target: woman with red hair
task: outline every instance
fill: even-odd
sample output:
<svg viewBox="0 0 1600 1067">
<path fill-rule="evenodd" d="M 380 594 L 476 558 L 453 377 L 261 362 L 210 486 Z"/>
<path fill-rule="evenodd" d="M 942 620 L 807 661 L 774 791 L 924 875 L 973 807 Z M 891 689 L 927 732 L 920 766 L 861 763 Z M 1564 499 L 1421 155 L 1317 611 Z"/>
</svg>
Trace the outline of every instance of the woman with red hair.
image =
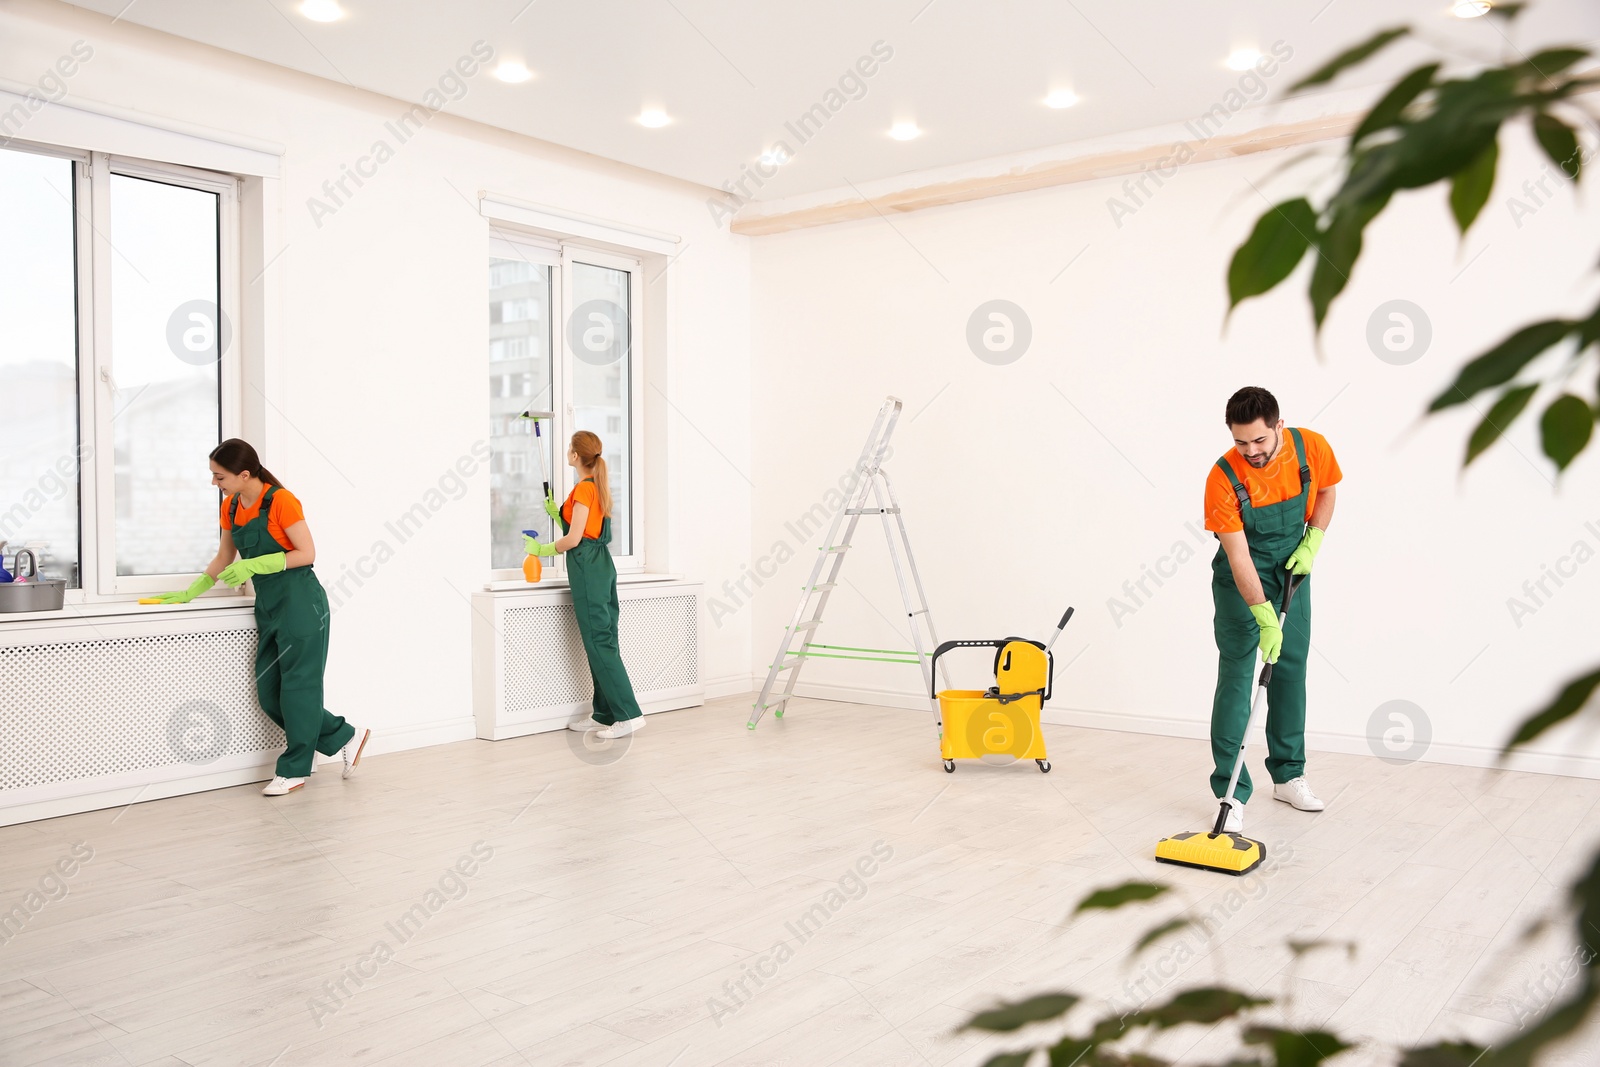
<svg viewBox="0 0 1600 1067">
<path fill-rule="evenodd" d="M 581 732 L 600 726 L 597 736 L 608 739 L 624 737 L 642 727 L 645 721 L 620 655 L 618 636 L 619 608 L 616 571 L 609 549 L 612 502 L 601 440 L 589 430 L 573 433 L 567 459 L 579 479 L 555 516 L 561 523 L 565 535 L 547 545 L 525 535 L 527 554 L 545 557 L 566 553 L 568 577 L 577 625 L 593 677 L 593 717 L 569 723 L 569 728 Z"/>
</svg>

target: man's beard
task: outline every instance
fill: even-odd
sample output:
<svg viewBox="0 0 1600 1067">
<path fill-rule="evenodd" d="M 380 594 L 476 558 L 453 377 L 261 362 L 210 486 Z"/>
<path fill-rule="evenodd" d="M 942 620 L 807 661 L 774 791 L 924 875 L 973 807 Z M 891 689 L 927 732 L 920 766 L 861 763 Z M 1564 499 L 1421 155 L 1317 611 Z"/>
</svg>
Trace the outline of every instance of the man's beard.
<svg viewBox="0 0 1600 1067">
<path fill-rule="evenodd" d="M 1277 440 L 1273 449 L 1269 452 L 1259 456 L 1245 456 L 1246 460 L 1253 468 L 1258 469 L 1264 468 L 1275 456 L 1281 445 L 1281 433 L 1278 433 Z"/>
</svg>

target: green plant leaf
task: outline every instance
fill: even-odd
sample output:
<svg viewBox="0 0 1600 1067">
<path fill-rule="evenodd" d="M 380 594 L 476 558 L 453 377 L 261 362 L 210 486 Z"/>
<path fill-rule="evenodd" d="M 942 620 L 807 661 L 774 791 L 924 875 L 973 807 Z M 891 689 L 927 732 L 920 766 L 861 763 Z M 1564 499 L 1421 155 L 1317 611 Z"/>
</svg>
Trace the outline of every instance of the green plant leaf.
<svg viewBox="0 0 1600 1067">
<path fill-rule="evenodd" d="M 1316 257 L 1309 288 L 1315 327 L 1320 330 L 1333 300 L 1346 286 L 1362 249 L 1364 228 L 1387 206 L 1389 195 L 1386 191 L 1375 200 L 1336 207 L 1330 219 L 1327 229 L 1318 236 Z"/>
<path fill-rule="evenodd" d="M 1129 903 L 1151 900 L 1164 894 L 1170 890 L 1170 885 L 1131 881 L 1119 885 L 1095 891 L 1079 902 L 1071 915 L 1075 916 L 1087 910 L 1098 909 L 1115 909 Z"/>
<path fill-rule="evenodd" d="M 1163 1005 L 1135 1013 L 1128 1018 L 1128 1026 L 1151 1026 L 1157 1029 L 1164 1029 L 1188 1023 L 1211 1024 L 1250 1008 L 1270 1004 L 1271 1000 L 1259 999 L 1238 991 L 1221 987 L 1200 987 L 1180 992 Z"/>
<path fill-rule="evenodd" d="M 1003 1004 L 996 1008 L 981 1012 L 975 1015 L 961 1028 L 997 1032 L 1012 1032 L 1032 1023 L 1053 1019 L 1064 1014 L 1079 1002 L 1079 996 L 1063 992 L 1042 994 L 1020 1001 Z"/>
<path fill-rule="evenodd" d="M 1495 178 L 1498 155 L 1497 141 L 1491 141 L 1486 149 L 1468 166 L 1455 174 L 1452 180 L 1450 195 L 1450 205 L 1460 233 L 1463 237 L 1490 196 Z"/>
<path fill-rule="evenodd" d="M 1513 68 L 1520 75 L 1552 80 L 1555 75 L 1563 72 L 1590 55 L 1588 50 L 1571 47 L 1560 47 L 1538 52 Z"/>
<path fill-rule="evenodd" d="M 1017 1052 L 1007 1052 L 998 1054 L 985 1061 L 983 1067 L 1025 1067 L 1033 1055 L 1034 1049 Z"/>
<path fill-rule="evenodd" d="M 1180 917 L 1172 919 L 1149 930 L 1142 936 L 1136 944 L 1134 950 L 1135 955 L 1156 941 L 1169 934 L 1193 925 L 1192 920 Z"/>
<path fill-rule="evenodd" d="M 1501 122 L 1527 108 L 1527 101 L 1519 94 L 1516 77 L 1503 68 L 1491 68 L 1470 79 L 1445 81 L 1435 88 L 1433 110 L 1425 117 L 1404 127 L 1400 138 L 1387 146 L 1388 180 L 1394 189 L 1419 188 L 1450 177 L 1469 166 L 1496 140 Z"/>
<path fill-rule="evenodd" d="M 1535 136 L 1546 155 L 1563 174 L 1574 181 L 1579 180 L 1581 167 L 1581 154 L 1575 132 L 1569 125 L 1552 115 L 1541 112 L 1535 116 L 1533 124 Z"/>
<path fill-rule="evenodd" d="M 1314 1067 L 1348 1049 L 1354 1047 L 1332 1033 L 1318 1030 L 1309 1031 L 1289 1030 L 1263 1026 L 1256 1026 L 1245 1029 L 1242 1038 L 1246 1044 L 1267 1045 L 1273 1048 L 1275 1067 Z"/>
<path fill-rule="evenodd" d="M 1313 86 L 1323 84 L 1332 80 L 1349 67 L 1363 62 L 1394 41 L 1410 33 L 1408 27 L 1401 26 L 1380 31 L 1365 41 L 1341 53 L 1289 89 L 1291 94 Z"/>
<path fill-rule="evenodd" d="M 1472 1044 L 1453 1042 L 1445 1042 L 1434 1045 L 1405 1050 L 1397 1067 L 1481 1067 L 1486 1067 L 1488 1061 L 1483 1048 Z"/>
<path fill-rule="evenodd" d="M 1504 431 L 1518 417 L 1538 388 L 1537 383 L 1520 386 L 1514 386 L 1504 391 L 1471 434 L 1462 467 L 1470 465 L 1474 459 L 1498 440 Z"/>
<path fill-rule="evenodd" d="M 1315 950 L 1330 948 L 1343 948 L 1346 952 L 1348 958 L 1355 959 L 1358 944 L 1352 940 L 1315 939 L 1306 941 L 1288 940 L 1286 944 L 1293 954 L 1298 957 Z"/>
<path fill-rule="evenodd" d="M 1553 726 L 1576 714 L 1587 702 L 1600 684 L 1600 668 L 1590 673 L 1571 680 L 1551 702 L 1528 717 L 1521 723 L 1500 754 L 1502 760 L 1514 749 L 1536 738 Z"/>
<path fill-rule="evenodd" d="M 1551 403 L 1545 410 L 1540 421 L 1543 452 L 1555 462 L 1559 470 L 1564 470 L 1587 445 L 1593 433 L 1595 420 L 1593 412 L 1586 401 L 1572 394 L 1564 394 Z"/>
<path fill-rule="evenodd" d="M 1428 409 L 1430 413 L 1463 403 L 1481 391 L 1506 383 L 1535 357 L 1558 343 L 1573 330 L 1575 324 L 1566 320 L 1545 320 L 1521 328 L 1484 354 L 1477 357 L 1462 367 L 1453 383 L 1433 400 Z"/>
<path fill-rule="evenodd" d="M 1048 1050 L 1049 1067 L 1084 1067 L 1084 1059 L 1096 1046 L 1095 1042 L 1081 1038 L 1066 1036 Z"/>
<path fill-rule="evenodd" d="M 1494 4 L 1489 11 L 1490 15 L 1508 21 L 1514 20 L 1528 5 L 1524 2 Z"/>
<path fill-rule="evenodd" d="M 1600 341 L 1600 304 L 1597 304 L 1596 308 L 1587 319 L 1581 321 L 1577 327 L 1578 347 L 1580 352 L 1590 345 Z"/>
<path fill-rule="evenodd" d="M 1418 68 L 1410 72 L 1392 87 L 1372 108 L 1363 119 L 1351 136 L 1350 143 L 1352 147 L 1371 134 L 1396 125 L 1404 109 L 1432 84 L 1433 75 L 1440 69 L 1440 63 L 1432 63 Z"/>
<path fill-rule="evenodd" d="M 1276 204 L 1259 218 L 1249 237 L 1235 252 L 1228 270 L 1229 310 L 1245 299 L 1268 291 L 1284 280 L 1299 262 L 1317 232 L 1316 215 L 1309 202 L 1303 197 Z"/>
</svg>

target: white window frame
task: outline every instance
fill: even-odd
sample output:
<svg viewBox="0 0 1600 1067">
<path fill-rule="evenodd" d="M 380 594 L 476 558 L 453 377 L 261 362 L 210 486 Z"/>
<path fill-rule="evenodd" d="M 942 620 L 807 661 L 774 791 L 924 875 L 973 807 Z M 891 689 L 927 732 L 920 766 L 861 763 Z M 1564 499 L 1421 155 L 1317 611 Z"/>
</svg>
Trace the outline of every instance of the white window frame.
<svg viewBox="0 0 1600 1067">
<path fill-rule="evenodd" d="M 573 264 L 580 263 L 629 273 L 629 354 L 630 440 L 628 513 L 633 524 L 629 554 L 613 554 L 613 561 L 618 573 L 644 572 L 645 564 L 642 545 L 644 524 L 640 507 L 644 498 L 641 453 L 643 442 L 643 369 L 645 357 L 642 342 L 641 292 L 643 281 L 642 263 L 637 259 L 599 250 L 564 241 L 562 248 L 562 272 L 564 277 Z M 575 416 L 571 375 L 563 373 L 561 399 L 565 420 L 564 432 L 558 440 L 567 441 L 573 431 Z M 562 327 L 563 372 L 576 356 L 569 348 L 566 327 L 573 310 L 571 286 L 565 286 L 560 322 Z M 573 470 L 563 463 L 561 471 L 565 490 L 571 492 Z"/>
<path fill-rule="evenodd" d="M 566 325 L 572 311 L 568 274 L 573 263 L 581 263 L 629 272 L 630 456 L 628 512 L 632 519 L 631 553 L 612 556 L 618 573 L 643 573 L 645 569 L 643 502 L 646 498 L 643 460 L 645 360 L 642 321 L 644 272 L 641 260 L 570 241 L 557 241 L 543 235 L 528 234 L 496 222 L 490 229 L 489 255 L 498 258 L 520 258 L 552 267 L 552 393 L 554 416 L 549 431 L 552 447 L 551 489 L 557 501 L 563 501 L 574 485 L 574 471 L 565 463 L 566 444 L 573 431 L 575 418 L 570 367 L 575 357 L 568 343 Z M 520 568 L 491 568 L 490 582 L 520 585 L 525 581 Z M 565 562 L 560 555 L 543 560 L 546 575 L 565 578 Z M 489 366 L 488 353 L 484 351 L 485 366 Z"/>
<path fill-rule="evenodd" d="M 120 576 L 116 575 L 114 413 L 111 305 L 110 176 L 117 174 L 214 192 L 218 195 L 219 308 L 233 324 L 232 343 L 218 363 L 219 419 L 222 438 L 242 435 L 242 395 L 239 177 L 149 160 L 14 141 L 5 148 L 74 161 L 78 411 L 79 481 L 79 588 L 66 590 L 65 603 L 80 605 L 112 602 L 172 589 L 194 572 L 163 575 Z M 215 594 L 219 599 L 238 598 L 240 591 L 226 590 Z M 196 456 L 196 478 L 203 476 L 204 457 Z"/>
<path fill-rule="evenodd" d="M 549 268 L 551 288 L 550 309 L 552 320 L 560 314 L 563 278 L 559 245 L 550 240 L 496 227 L 491 229 L 489 251 L 491 258 L 517 259 Z M 554 423 L 543 428 L 553 442 L 558 440 L 561 417 L 557 401 L 561 395 L 561 382 L 564 359 L 561 355 L 554 322 L 550 322 L 552 362 L 551 404 L 556 413 Z M 562 456 L 560 448 L 555 446 L 552 450 L 551 489 L 557 500 L 563 499 L 560 487 Z M 525 581 L 519 567 L 491 569 L 491 581 Z M 556 556 L 542 561 L 544 570 L 553 576 L 564 573 L 564 563 Z M 493 367 L 486 350 L 484 356 L 486 369 Z"/>
<path fill-rule="evenodd" d="M 115 356 L 111 349 L 111 260 L 110 227 L 99 220 L 110 221 L 110 177 L 114 174 L 215 193 L 218 197 L 218 290 L 220 311 L 234 327 L 229 351 L 221 353 L 218 366 L 219 440 L 242 435 L 242 376 L 240 354 L 240 284 L 239 181 L 236 177 L 180 166 L 93 153 L 91 181 L 94 225 L 92 239 L 94 329 L 91 360 L 80 359 L 80 370 L 92 373 L 84 391 L 94 398 L 95 469 L 103 491 L 97 494 L 95 588 L 102 597 L 123 597 L 171 589 L 178 578 L 192 577 L 192 572 L 169 575 L 120 576 L 116 574 L 114 440 L 111 422 L 114 414 L 113 380 Z M 195 457 L 196 478 L 203 476 L 204 457 Z"/>
</svg>

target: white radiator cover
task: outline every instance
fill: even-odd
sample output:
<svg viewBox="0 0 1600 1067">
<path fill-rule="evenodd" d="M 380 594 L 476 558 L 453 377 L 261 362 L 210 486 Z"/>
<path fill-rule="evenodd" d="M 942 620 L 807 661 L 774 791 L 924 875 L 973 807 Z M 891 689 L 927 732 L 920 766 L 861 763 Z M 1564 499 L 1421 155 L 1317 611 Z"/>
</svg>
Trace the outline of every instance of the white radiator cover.
<svg viewBox="0 0 1600 1067">
<path fill-rule="evenodd" d="M 497 740 L 560 728 L 591 709 L 592 680 L 573 614 L 570 594 L 565 586 L 533 587 L 482 592 L 473 596 L 474 709 L 478 738 Z M 704 687 L 699 668 L 699 632 L 701 584 L 673 580 L 619 585 L 621 654 L 641 707 L 646 713 L 703 705 Z"/>
<path fill-rule="evenodd" d="M 184 612 L 182 618 L 101 618 L 0 629 L 0 825 L 259 779 L 267 775 L 284 743 L 283 733 L 258 710 L 252 671 L 256 634 L 250 610 Z"/>
</svg>

